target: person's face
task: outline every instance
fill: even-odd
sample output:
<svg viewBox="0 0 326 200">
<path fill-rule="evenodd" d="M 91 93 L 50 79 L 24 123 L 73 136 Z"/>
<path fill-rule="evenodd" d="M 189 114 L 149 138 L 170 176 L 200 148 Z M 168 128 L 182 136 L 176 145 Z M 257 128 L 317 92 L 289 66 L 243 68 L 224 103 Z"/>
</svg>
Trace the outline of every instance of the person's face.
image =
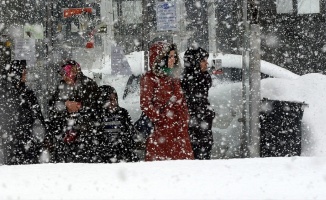
<svg viewBox="0 0 326 200">
<path fill-rule="evenodd" d="M 66 74 L 68 73 L 63 74 L 63 80 L 69 85 L 71 85 L 75 83 L 75 81 L 77 74 L 77 69 L 74 65 L 71 69 L 70 73 Z"/>
<path fill-rule="evenodd" d="M 171 51 L 170 51 L 168 59 L 168 68 L 173 68 L 176 61 L 175 55 L 175 51 L 173 50 Z"/>
<path fill-rule="evenodd" d="M 201 72 L 206 72 L 207 70 L 208 63 L 207 59 L 209 58 L 205 57 L 202 61 L 201 59 L 200 66 Z"/>
<path fill-rule="evenodd" d="M 116 109 L 118 105 L 117 97 L 115 93 L 113 93 L 107 98 L 109 98 L 108 101 L 108 109 L 111 111 L 117 110 Z"/>
<path fill-rule="evenodd" d="M 27 71 L 25 68 L 22 73 L 21 82 L 26 82 L 27 75 Z"/>
</svg>

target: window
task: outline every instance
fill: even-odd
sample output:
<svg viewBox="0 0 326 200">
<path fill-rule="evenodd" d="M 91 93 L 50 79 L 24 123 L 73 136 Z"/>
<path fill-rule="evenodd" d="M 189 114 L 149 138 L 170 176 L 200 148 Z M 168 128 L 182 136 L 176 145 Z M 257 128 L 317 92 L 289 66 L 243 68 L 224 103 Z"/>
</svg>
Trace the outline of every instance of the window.
<svg viewBox="0 0 326 200">
<path fill-rule="evenodd" d="M 319 0 L 298 0 L 298 14 L 305 14 L 320 13 L 320 4 Z"/>
<path fill-rule="evenodd" d="M 293 1 L 291 0 L 277 0 L 276 3 L 276 10 L 278 14 L 287 13 L 293 13 Z"/>
</svg>

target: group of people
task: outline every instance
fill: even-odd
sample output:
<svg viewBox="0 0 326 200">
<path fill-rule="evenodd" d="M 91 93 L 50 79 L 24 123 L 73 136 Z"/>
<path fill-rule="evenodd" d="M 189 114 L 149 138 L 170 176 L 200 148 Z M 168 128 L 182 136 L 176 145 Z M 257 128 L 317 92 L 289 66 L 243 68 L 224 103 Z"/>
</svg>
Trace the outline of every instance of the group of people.
<svg viewBox="0 0 326 200">
<path fill-rule="evenodd" d="M 58 72 L 62 79 L 49 101 L 49 117 L 45 120 L 34 92 L 26 86 L 26 61 L 14 61 L 6 67 L 1 77 L 0 104 L 2 119 L 0 123 L 2 155 L 3 163 L 8 165 L 21 164 L 33 164 L 42 162 L 42 152 L 49 152 L 49 162 L 57 163 L 63 162 L 104 163 L 129 162 L 136 162 L 140 160 L 135 151 L 137 143 L 137 133 L 127 110 L 119 106 L 117 91 L 109 85 L 98 86 L 95 81 L 87 77 L 82 73 L 80 65 L 75 60 L 68 60 L 60 68 Z M 185 52 L 184 59 L 184 70 L 182 71 L 176 45 L 162 42 L 155 44 L 154 50 L 150 51 L 150 70 L 141 77 L 140 84 L 140 105 L 143 112 L 151 121 L 154 126 L 154 131 L 145 139 L 145 161 L 188 159 L 210 159 L 213 141 L 212 132 L 212 122 L 215 115 L 208 101 L 208 91 L 213 83 L 207 71 L 207 61 L 209 54 L 204 49 L 192 47 Z"/>
<path fill-rule="evenodd" d="M 200 47 L 192 47 L 188 48 L 184 55 L 184 69 L 182 71 L 176 45 L 162 42 L 154 45 L 150 51 L 149 62 L 151 70 L 142 76 L 140 83 L 140 101 L 141 109 L 151 121 L 154 125 L 154 131 L 147 139 L 145 161 L 164 160 L 193 159 L 210 159 L 213 142 L 212 127 L 212 123 L 215 116 L 215 112 L 210 106 L 208 99 L 208 93 L 209 89 L 212 85 L 212 80 L 207 70 L 209 53 Z"/>
<path fill-rule="evenodd" d="M 131 119 L 127 110 L 119 106 L 117 93 L 115 89 L 108 85 L 98 86 L 95 81 L 87 77 L 82 73 L 80 65 L 75 60 L 69 60 L 63 64 L 58 72 L 62 78 L 52 96 L 49 100 L 49 116 L 47 120 L 44 119 L 39 104 L 35 95 L 25 84 L 27 71 L 26 66 L 26 62 L 18 61 L 14 61 L 6 68 L 2 75 L 0 91 L 1 99 L 0 103 L 1 115 L 1 133 L 0 158 L 3 158 L 2 163 L 9 165 L 26 164 L 32 164 L 44 162 L 51 162 L 55 163 L 68 162 L 99 163 L 134 162 L 139 160 L 138 155 L 134 152 L 136 143 L 136 134 Z M 46 159 L 43 155 L 49 155 Z"/>
</svg>

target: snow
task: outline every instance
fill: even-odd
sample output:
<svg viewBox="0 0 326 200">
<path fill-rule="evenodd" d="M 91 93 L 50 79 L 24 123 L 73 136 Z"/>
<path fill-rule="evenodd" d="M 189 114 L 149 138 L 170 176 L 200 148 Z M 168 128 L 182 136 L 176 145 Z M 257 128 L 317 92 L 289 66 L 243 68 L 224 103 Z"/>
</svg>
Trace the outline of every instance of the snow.
<svg viewBox="0 0 326 200">
<path fill-rule="evenodd" d="M 302 155 L 309 156 L 326 156 L 326 150 L 324 147 L 326 140 L 325 127 L 326 111 L 326 107 L 324 106 L 326 97 L 326 76 L 321 74 L 313 73 L 304 75 L 294 80 L 268 79 L 262 81 L 262 96 L 266 97 L 270 99 L 275 99 L 289 101 L 297 101 L 306 103 L 307 105 L 304 110 L 303 123 L 303 134 L 302 145 L 303 150 Z"/>
<path fill-rule="evenodd" d="M 0 166 L 0 199 L 6 200 L 13 199 L 108 199 L 326 199 L 326 158 L 291 157 L 293 158 L 261 158 L 224 160 L 196 161 L 169 161 L 111 164 L 47 164 L 16 166 Z"/>
<path fill-rule="evenodd" d="M 261 84 L 261 96 L 267 98 L 288 101 L 303 102 L 307 105 L 304 110 L 303 122 L 302 157 L 257 158 L 239 159 L 224 159 L 204 161 L 170 161 L 106 164 L 87 164 L 77 163 L 10 166 L 0 166 L 0 200 L 23 199 L 159 199 L 326 199 L 326 150 L 324 146 L 326 139 L 325 130 L 326 108 L 324 104 L 326 96 L 326 76 L 319 74 L 310 74 L 299 76 L 271 64 L 262 62 L 262 70 L 266 64 L 266 74 L 274 74 L 276 78 L 262 79 Z M 215 121 L 215 125 L 221 125 L 214 128 L 218 135 L 214 139 L 222 139 L 217 141 L 221 148 L 233 142 L 237 143 L 236 136 L 237 128 L 234 124 L 236 120 L 231 114 L 239 114 L 239 107 L 235 106 L 241 99 L 241 83 L 221 83 L 214 82 L 214 86 L 210 91 L 211 101 L 219 116 L 225 115 L 222 121 Z M 102 84 L 109 84 L 115 87 L 118 92 L 120 105 L 128 110 L 134 120 L 138 118 L 140 113 L 139 104 L 139 90 L 131 94 L 123 101 L 122 96 L 128 77 L 122 76 L 113 76 L 108 73 L 109 64 L 101 70 L 94 70 L 98 73 L 103 70 Z M 223 59 L 223 66 L 229 64 L 233 66 L 239 57 L 230 56 Z M 233 133 L 236 137 L 230 137 Z"/>
</svg>

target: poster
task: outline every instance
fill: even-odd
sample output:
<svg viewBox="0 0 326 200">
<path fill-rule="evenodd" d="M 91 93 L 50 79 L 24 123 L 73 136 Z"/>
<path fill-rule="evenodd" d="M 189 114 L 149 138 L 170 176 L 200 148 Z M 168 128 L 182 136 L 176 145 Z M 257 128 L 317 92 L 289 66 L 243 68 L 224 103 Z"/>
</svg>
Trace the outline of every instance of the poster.
<svg viewBox="0 0 326 200">
<path fill-rule="evenodd" d="M 157 2 L 156 8 L 157 18 L 157 30 L 160 31 L 176 31 L 178 30 L 177 21 L 176 10 L 176 6 L 175 2 L 170 1 L 168 2 Z"/>
<path fill-rule="evenodd" d="M 35 39 L 15 39 L 14 42 L 15 42 L 14 51 L 14 59 L 17 60 L 26 60 L 27 64 L 27 67 L 32 66 L 34 66 L 36 63 L 36 52 L 35 43 Z"/>
</svg>

